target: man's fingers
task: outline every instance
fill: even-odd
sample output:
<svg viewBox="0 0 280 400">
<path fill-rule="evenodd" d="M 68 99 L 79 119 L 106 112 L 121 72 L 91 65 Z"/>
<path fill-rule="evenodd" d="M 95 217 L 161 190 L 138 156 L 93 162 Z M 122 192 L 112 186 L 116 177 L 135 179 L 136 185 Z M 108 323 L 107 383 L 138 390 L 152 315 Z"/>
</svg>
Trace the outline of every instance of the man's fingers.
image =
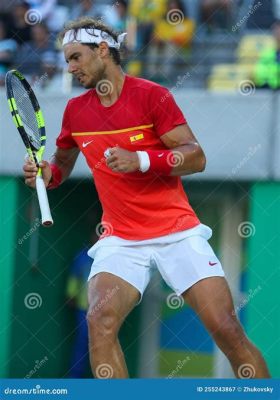
<svg viewBox="0 0 280 400">
<path fill-rule="evenodd" d="M 27 154 L 26 154 L 24 158 L 25 162 L 25 164 L 32 165 L 36 165 L 33 159 Z"/>
<path fill-rule="evenodd" d="M 25 178 L 25 183 L 26 185 L 34 188 L 36 185 L 36 179 L 34 178 L 27 178 L 26 180 Z"/>
<path fill-rule="evenodd" d="M 34 164 L 24 164 L 23 167 L 23 171 L 26 172 L 36 172 L 37 174 L 38 169 L 36 165 Z"/>
<path fill-rule="evenodd" d="M 30 159 L 26 161 L 25 164 L 25 165 L 36 166 L 35 162 L 32 160 Z"/>
<path fill-rule="evenodd" d="M 24 175 L 25 183 L 28 186 L 32 188 L 35 188 L 36 186 L 36 177 L 38 170 L 38 168 L 37 167 L 33 161 L 29 159 L 26 162 L 23 166 Z"/>
<path fill-rule="evenodd" d="M 37 172 L 33 171 L 26 171 L 24 175 L 25 178 L 35 178 L 37 174 Z"/>
<path fill-rule="evenodd" d="M 31 183 L 35 182 L 36 178 L 37 177 L 30 177 L 32 178 L 28 177 L 30 178 L 25 178 L 25 182 L 27 183 Z"/>
<path fill-rule="evenodd" d="M 109 149 L 110 150 L 110 154 L 112 155 L 115 154 L 118 149 L 118 147 L 114 147 Z"/>
<path fill-rule="evenodd" d="M 117 161 L 118 158 L 116 156 L 112 155 L 106 160 L 107 165 L 111 164 L 113 162 Z"/>
<path fill-rule="evenodd" d="M 25 162 L 33 162 L 32 158 L 29 156 L 30 155 L 26 153 L 24 157 Z"/>
<path fill-rule="evenodd" d="M 109 166 L 108 167 L 114 172 L 125 172 L 126 170 L 127 169 L 123 166 L 120 166 L 119 163 L 114 163 Z"/>
<path fill-rule="evenodd" d="M 116 147 L 112 148 L 105 149 L 107 150 L 104 153 L 104 155 L 107 160 L 112 159 L 110 158 L 117 155 L 117 152 L 118 148 Z"/>
<path fill-rule="evenodd" d="M 29 158 L 30 159 L 26 159 L 25 163 L 23 166 L 24 175 L 25 183 L 28 186 L 34 188 L 36 187 L 36 177 L 38 173 L 38 168 L 36 164 Z M 50 179 L 51 173 L 49 169 L 49 163 L 46 161 L 41 161 L 39 165 L 39 166 L 42 170 L 43 174 L 43 179 L 48 183 Z"/>
<path fill-rule="evenodd" d="M 117 169 L 118 169 L 118 165 L 115 163 L 114 163 L 110 165 L 110 167 L 112 170 Z"/>
<path fill-rule="evenodd" d="M 49 164 L 47 161 L 41 161 L 39 164 L 39 165 L 42 169 L 46 168 Z"/>
</svg>

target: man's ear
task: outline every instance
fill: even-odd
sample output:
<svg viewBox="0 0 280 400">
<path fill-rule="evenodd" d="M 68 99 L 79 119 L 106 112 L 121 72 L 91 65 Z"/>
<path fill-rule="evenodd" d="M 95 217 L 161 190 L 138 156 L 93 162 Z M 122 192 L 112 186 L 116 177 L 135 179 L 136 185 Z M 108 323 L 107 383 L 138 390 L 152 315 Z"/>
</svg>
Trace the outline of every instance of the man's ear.
<svg viewBox="0 0 280 400">
<path fill-rule="evenodd" d="M 101 42 L 99 45 L 98 50 L 99 48 L 99 53 L 100 57 L 103 57 L 101 58 L 108 56 L 110 52 L 108 44 L 105 42 Z"/>
</svg>

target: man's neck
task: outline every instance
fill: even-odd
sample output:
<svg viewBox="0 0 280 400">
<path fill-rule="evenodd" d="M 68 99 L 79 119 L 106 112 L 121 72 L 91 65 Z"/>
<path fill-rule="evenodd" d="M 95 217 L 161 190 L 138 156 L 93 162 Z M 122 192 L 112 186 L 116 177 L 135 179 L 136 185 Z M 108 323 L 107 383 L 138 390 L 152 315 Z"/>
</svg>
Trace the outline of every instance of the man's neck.
<svg viewBox="0 0 280 400">
<path fill-rule="evenodd" d="M 125 79 L 125 75 L 121 68 L 122 67 L 117 66 L 112 68 L 112 70 L 105 72 L 103 78 L 100 82 L 96 87 L 97 93 L 99 97 L 100 101 L 103 106 L 108 107 L 115 103 L 120 96 L 122 91 Z"/>
</svg>

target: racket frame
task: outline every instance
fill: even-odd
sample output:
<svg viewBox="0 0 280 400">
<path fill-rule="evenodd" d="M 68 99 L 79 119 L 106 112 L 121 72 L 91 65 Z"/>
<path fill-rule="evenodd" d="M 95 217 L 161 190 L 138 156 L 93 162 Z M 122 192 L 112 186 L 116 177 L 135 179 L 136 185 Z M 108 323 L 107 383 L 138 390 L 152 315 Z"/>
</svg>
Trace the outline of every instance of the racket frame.
<svg viewBox="0 0 280 400">
<path fill-rule="evenodd" d="M 51 216 L 45 185 L 42 185 L 42 171 L 39 164 L 42 160 L 43 154 L 45 149 L 46 137 L 45 124 L 43 115 L 38 101 L 30 85 L 21 73 L 16 70 L 9 70 L 6 75 L 6 90 L 9 108 L 15 125 L 19 133 L 26 148 L 27 153 L 29 157 L 36 165 L 38 169 L 36 180 L 36 187 L 42 218 L 42 225 L 47 226 L 53 225 L 53 220 Z M 38 127 L 40 136 L 40 148 L 38 149 L 33 145 L 25 129 L 21 118 L 18 109 L 14 95 L 11 80 L 12 75 L 18 79 L 25 89 L 32 104 Z"/>
</svg>

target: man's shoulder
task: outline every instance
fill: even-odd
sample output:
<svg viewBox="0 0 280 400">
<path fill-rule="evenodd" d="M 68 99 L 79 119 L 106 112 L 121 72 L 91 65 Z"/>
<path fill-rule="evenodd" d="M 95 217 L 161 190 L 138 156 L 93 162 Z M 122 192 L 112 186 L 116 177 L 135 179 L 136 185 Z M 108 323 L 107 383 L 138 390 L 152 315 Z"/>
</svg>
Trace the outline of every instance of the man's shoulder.
<svg viewBox="0 0 280 400">
<path fill-rule="evenodd" d="M 129 84 L 131 88 L 139 88 L 141 91 L 141 89 L 145 91 L 152 91 L 157 89 L 160 90 L 165 90 L 167 89 L 157 83 L 143 78 L 127 75 L 128 81 L 129 79 Z"/>
<path fill-rule="evenodd" d="M 78 105 L 82 103 L 87 102 L 91 99 L 92 99 L 95 94 L 96 90 L 94 89 L 90 89 L 85 92 L 77 96 L 73 97 L 68 101 L 68 105 L 74 105 L 78 104 Z"/>
<path fill-rule="evenodd" d="M 129 76 L 129 90 L 137 100 L 146 104 L 152 104 L 155 102 L 161 101 L 161 99 L 168 97 L 170 93 L 168 89 L 155 82 L 146 79 L 135 77 Z"/>
</svg>

